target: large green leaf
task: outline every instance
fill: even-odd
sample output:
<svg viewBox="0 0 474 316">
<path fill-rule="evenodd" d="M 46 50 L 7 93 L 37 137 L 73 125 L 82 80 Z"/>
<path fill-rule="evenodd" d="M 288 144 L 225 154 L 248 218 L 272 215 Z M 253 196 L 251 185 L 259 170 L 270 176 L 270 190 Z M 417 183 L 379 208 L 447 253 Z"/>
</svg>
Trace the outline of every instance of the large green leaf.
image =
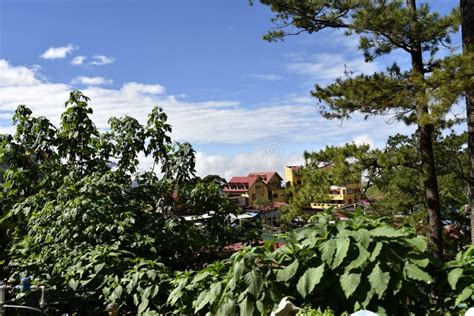
<svg viewBox="0 0 474 316">
<path fill-rule="evenodd" d="M 368 230 L 364 228 L 360 228 L 352 233 L 356 241 L 360 243 L 364 248 L 368 248 L 371 240 L 370 234 Z"/>
<path fill-rule="evenodd" d="M 323 276 L 325 268 L 325 264 L 324 263 L 316 268 L 308 268 L 305 272 L 300 278 L 297 284 L 297 290 L 301 295 L 304 298 L 313 291 L 315 286 L 320 282 Z"/>
<path fill-rule="evenodd" d="M 454 269 L 448 273 L 448 281 L 450 285 L 453 290 L 457 288 L 456 287 L 458 281 L 463 274 L 463 269 L 461 268 L 458 268 Z"/>
<path fill-rule="evenodd" d="M 456 298 L 455 304 L 457 305 L 471 297 L 472 294 L 473 296 L 473 289 L 469 287 L 465 287 L 467 288 L 464 288 L 460 295 Z"/>
<path fill-rule="evenodd" d="M 381 298 L 385 292 L 388 286 L 390 280 L 390 276 L 389 272 L 383 272 L 380 267 L 378 262 L 368 277 L 369 282 L 372 287 L 372 290 L 377 294 L 379 298 Z"/>
<path fill-rule="evenodd" d="M 340 283 L 346 297 L 347 298 L 349 298 L 354 292 L 357 288 L 360 283 L 361 279 L 361 274 L 349 273 L 345 272 L 340 278 Z"/>
<path fill-rule="evenodd" d="M 322 260 L 329 266 L 331 265 L 336 248 L 336 245 L 334 240 L 327 240 L 320 244 L 321 256 Z"/>
<path fill-rule="evenodd" d="M 422 270 L 415 264 L 408 262 L 407 262 L 404 267 L 404 271 L 407 277 L 416 280 L 423 281 L 428 283 L 432 282 L 432 277 L 426 272 Z"/>
<path fill-rule="evenodd" d="M 381 242 L 377 242 L 373 250 L 369 260 L 372 262 L 376 260 L 379 255 L 380 254 L 383 247 L 383 243 Z"/>
<path fill-rule="evenodd" d="M 378 237 L 394 238 L 407 236 L 407 234 L 405 231 L 388 226 L 381 226 L 383 227 L 378 227 L 370 231 L 371 236 Z"/>
<path fill-rule="evenodd" d="M 421 252 L 424 252 L 427 248 L 428 245 L 424 237 L 416 237 L 414 238 L 406 239 L 407 243 L 411 245 L 413 247 Z"/>
<path fill-rule="evenodd" d="M 224 316 L 233 315 L 237 314 L 235 312 L 236 305 L 234 300 L 228 299 L 224 304 L 220 305 L 220 306 L 216 314 L 216 316 Z"/>
<path fill-rule="evenodd" d="M 351 271 L 349 270 L 354 269 L 358 268 L 365 263 L 370 256 L 371 255 L 364 247 L 359 244 L 357 244 L 358 250 L 359 250 L 359 254 L 357 258 L 352 261 L 345 269 L 347 271 Z"/>
<path fill-rule="evenodd" d="M 255 298 L 258 298 L 259 295 L 262 290 L 263 286 L 263 280 L 259 271 L 254 268 L 244 276 L 246 282 L 248 286 L 247 290 L 254 295 Z"/>
<path fill-rule="evenodd" d="M 196 313 L 206 306 L 207 305 L 209 301 L 210 295 L 209 296 L 210 292 L 209 290 L 206 290 L 202 291 L 196 300 L 196 301 L 193 302 L 194 308 L 195 306 L 194 312 Z"/>
<path fill-rule="evenodd" d="M 347 254 L 349 248 L 350 242 L 350 238 L 348 237 L 343 237 L 345 238 L 340 238 L 336 239 L 336 251 L 334 259 L 332 266 L 333 269 L 338 267 L 343 261 Z"/>
<path fill-rule="evenodd" d="M 255 304 L 250 300 L 248 296 L 246 296 L 244 300 L 239 304 L 240 314 L 242 316 L 249 316 L 253 315 L 255 307 Z"/>
<path fill-rule="evenodd" d="M 292 263 L 285 267 L 285 268 L 277 270 L 277 281 L 280 281 L 285 282 L 291 279 L 296 273 L 299 266 L 299 263 L 297 259 L 295 259 Z"/>
</svg>

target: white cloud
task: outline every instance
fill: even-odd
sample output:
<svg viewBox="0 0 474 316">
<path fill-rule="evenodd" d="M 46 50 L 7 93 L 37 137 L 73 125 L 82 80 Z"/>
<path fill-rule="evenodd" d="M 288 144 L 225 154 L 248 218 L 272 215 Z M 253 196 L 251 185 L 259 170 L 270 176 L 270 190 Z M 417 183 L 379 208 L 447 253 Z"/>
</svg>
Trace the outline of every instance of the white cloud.
<svg viewBox="0 0 474 316">
<path fill-rule="evenodd" d="M 366 134 L 371 136 L 374 143 L 383 142 L 389 134 L 408 131 L 403 124 L 395 123 L 389 125 L 380 117 L 366 121 L 359 115 L 354 115 L 354 119 L 343 122 L 326 120 L 320 117 L 314 107 L 314 103 L 305 98 L 301 99 L 294 95 L 285 100 L 278 100 L 262 105 L 252 107 L 241 105 L 238 101 L 222 99 L 194 102 L 172 95 L 165 94 L 165 88 L 158 84 L 149 84 L 131 82 L 123 84 L 120 89 L 109 88 L 98 86 L 89 86 L 82 91 L 92 99 L 91 104 L 94 110 L 93 118 L 98 128 L 104 129 L 108 127 L 108 120 L 110 116 L 132 115 L 142 122 L 146 122 L 147 116 L 154 105 L 163 107 L 173 128 L 173 140 L 186 141 L 196 144 L 236 144 L 240 145 L 277 143 L 282 144 L 308 144 L 305 149 L 316 150 L 326 144 L 337 144 L 352 141 L 355 136 Z M 15 67 L 0 59 L 2 92 L 0 96 L 0 113 L 12 113 L 19 104 L 26 104 L 33 110 L 34 114 L 48 116 L 56 126 L 59 121 L 60 115 L 64 110 L 64 103 L 73 87 L 69 84 L 47 82 L 36 76 L 32 69 L 25 67 Z"/>
<path fill-rule="evenodd" d="M 154 95 L 158 94 L 162 94 L 165 92 L 165 88 L 162 86 L 158 84 L 143 84 L 135 82 L 129 82 L 122 85 L 121 91 L 128 95 L 146 94 L 150 94 Z"/>
<path fill-rule="evenodd" d="M 277 171 L 284 178 L 284 167 L 290 165 L 300 165 L 304 164 L 304 159 L 302 153 L 283 154 L 273 155 L 265 150 L 257 150 L 252 152 L 241 153 L 234 155 L 209 155 L 202 152 L 197 152 L 196 157 L 196 172 L 198 176 L 203 176 L 211 174 L 216 174 L 229 180 L 233 176 L 246 175 L 250 172 L 254 172 Z"/>
<path fill-rule="evenodd" d="M 70 53 L 77 48 L 71 44 L 67 45 L 62 47 L 51 47 L 46 50 L 40 57 L 44 59 L 60 59 L 64 58 Z"/>
<path fill-rule="evenodd" d="M 78 76 L 71 81 L 72 84 L 81 84 L 89 86 L 103 85 L 110 84 L 113 82 L 111 79 L 107 79 L 103 77 L 98 77 L 100 76 L 94 77 Z"/>
<path fill-rule="evenodd" d="M 262 80 L 269 81 L 274 81 L 281 80 L 283 77 L 280 76 L 275 74 L 253 74 L 252 77 Z"/>
<path fill-rule="evenodd" d="M 11 66 L 6 60 L 0 59 L 0 87 L 9 86 L 28 86 L 40 83 L 40 81 L 37 77 L 36 70 L 34 67 L 30 68 L 22 66 Z"/>
<path fill-rule="evenodd" d="M 346 71 L 352 72 L 355 74 L 362 74 L 360 73 L 370 74 L 376 71 L 380 68 L 377 62 L 366 63 L 361 56 L 348 57 L 346 55 L 334 53 L 322 53 L 303 58 L 299 56 L 292 61 L 286 64 L 286 68 L 289 72 L 307 76 L 320 83 L 325 82 L 330 82 L 336 79 L 336 78 L 344 76 Z"/>
<path fill-rule="evenodd" d="M 93 59 L 93 61 L 89 64 L 94 65 L 104 65 L 113 63 L 115 60 L 116 59 L 103 55 L 96 55 L 92 57 Z"/>
<path fill-rule="evenodd" d="M 71 64 L 77 66 L 77 65 L 81 65 L 85 62 L 86 58 L 86 56 L 76 56 L 76 58 L 75 56 L 71 62 Z"/>
<path fill-rule="evenodd" d="M 362 134 L 357 136 L 353 139 L 353 143 L 359 146 L 362 145 L 368 145 L 372 148 L 374 148 L 374 142 L 370 136 L 366 134 Z"/>
</svg>

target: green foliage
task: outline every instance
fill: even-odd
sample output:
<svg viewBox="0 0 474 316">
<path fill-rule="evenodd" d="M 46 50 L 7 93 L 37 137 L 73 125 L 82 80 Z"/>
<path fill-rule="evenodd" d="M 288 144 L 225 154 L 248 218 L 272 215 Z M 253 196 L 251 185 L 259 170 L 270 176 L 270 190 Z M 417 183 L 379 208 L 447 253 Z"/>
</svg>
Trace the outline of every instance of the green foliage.
<svg viewBox="0 0 474 316">
<path fill-rule="evenodd" d="M 335 316 L 334 312 L 333 311 L 329 309 L 326 309 L 323 311 L 322 312 L 320 308 L 316 309 L 307 306 L 302 308 L 301 308 L 299 312 L 298 311 L 297 316 Z M 347 313 L 343 313 L 342 316 L 344 316 L 348 315 Z"/>
<path fill-rule="evenodd" d="M 219 248 L 235 240 L 237 234 L 229 225 L 229 214 L 235 212 L 233 204 L 220 194 L 222 184 L 212 179 L 204 181 L 194 177 L 195 158 L 193 148 L 188 144 L 171 143 L 171 128 L 166 122 L 167 117 L 160 108 L 153 108 L 145 126 L 132 117 L 114 118 L 109 119 L 110 127 L 106 132 L 99 132 L 90 118 L 92 111 L 88 104 L 89 99 L 78 91 L 72 91 L 58 129 L 45 118 L 35 118 L 26 106 L 19 106 L 13 118 L 18 128 L 14 137 L 8 135 L 0 137 L 0 163 L 2 167 L 0 218 L 2 237 L 2 275 L 7 274 L 13 279 L 25 274 L 48 287 L 49 310 L 53 313 L 79 311 L 86 313 L 100 312 L 107 303 L 117 303 L 123 312 L 140 313 L 160 310 L 165 302 L 172 273 L 179 269 L 200 268 L 217 257 Z M 199 214 L 207 212 L 215 215 L 204 225 L 199 227 L 179 217 L 186 214 Z M 140 154 L 153 157 L 154 166 L 147 172 L 137 174 Z M 155 166 L 160 167 L 163 177 L 159 178 L 155 172 Z"/>
<path fill-rule="evenodd" d="M 464 251 L 459 252 L 454 260 L 447 263 L 448 275 L 448 281 L 450 288 L 452 291 L 446 300 L 448 306 L 454 307 L 458 309 L 462 309 L 473 306 L 474 302 L 474 246 L 472 245 L 467 247 Z"/>
<path fill-rule="evenodd" d="M 426 298 L 433 279 L 428 271 L 433 268 L 433 262 L 427 250 L 427 242 L 424 238 L 416 236 L 413 230 L 405 227 L 398 229 L 393 228 L 384 223 L 382 219 L 373 219 L 361 216 L 355 217 L 349 220 L 333 223 L 331 216 L 321 214 L 312 218 L 312 223 L 303 228 L 277 237 L 285 244 L 275 251 L 270 241 L 262 247 L 246 248 L 235 254 L 230 259 L 213 263 L 201 271 L 181 273 L 172 283 L 174 287 L 167 301 L 174 313 L 200 313 L 225 314 L 229 310 L 242 315 L 269 314 L 284 296 L 293 297 L 296 304 L 324 309 L 329 308 L 337 313 L 348 312 L 364 308 L 375 310 L 379 307 L 394 313 L 420 312 L 426 310 L 430 304 Z"/>
</svg>

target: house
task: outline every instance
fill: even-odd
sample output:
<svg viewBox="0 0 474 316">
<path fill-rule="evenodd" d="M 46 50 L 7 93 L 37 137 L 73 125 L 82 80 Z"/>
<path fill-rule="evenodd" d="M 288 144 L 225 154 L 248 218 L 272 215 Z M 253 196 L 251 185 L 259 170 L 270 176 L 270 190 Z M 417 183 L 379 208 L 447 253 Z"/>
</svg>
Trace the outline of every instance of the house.
<svg viewBox="0 0 474 316">
<path fill-rule="evenodd" d="M 337 208 L 356 203 L 359 201 L 361 193 L 361 183 L 349 183 L 341 185 L 331 185 L 327 200 L 323 201 L 317 201 L 310 203 L 309 208 L 316 210 L 325 210 L 331 208 Z M 303 177 L 301 172 L 303 167 L 301 166 L 285 166 L 285 179 L 287 188 L 293 187 L 297 188 L 303 184 Z M 328 169 L 332 168 L 332 165 L 327 163 L 321 163 L 317 168 Z"/>
<path fill-rule="evenodd" d="M 271 202 L 286 202 L 287 200 L 286 190 L 282 187 L 282 183 L 283 179 L 277 172 L 253 172 L 248 174 L 249 177 L 260 177 L 266 185 L 268 190 L 268 197 Z"/>
<path fill-rule="evenodd" d="M 238 205 L 242 206 L 246 206 L 251 205 L 257 200 L 269 200 L 268 192 L 268 188 L 262 178 L 257 176 L 248 176 L 244 177 L 232 177 L 224 188 L 224 192 L 230 199 L 235 201 Z"/>
<path fill-rule="evenodd" d="M 286 166 L 285 169 L 285 179 L 286 187 L 288 188 L 293 186 L 294 187 L 300 186 L 302 183 L 302 173 L 301 175 L 302 166 Z"/>
<path fill-rule="evenodd" d="M 361 183 L 352 183 L 350 184 L 346 184 L 343 186 L 338 186 L 334 185 L 330 186 L 330 193 L 327 201 L 323 201 L 315 202 L 310 204 L 311 209 L 318 209 L 323 210 L 331 208 L 339 208 L 348 205 L 356 203 L 359 201 L 361 193 Z"/>
</svg>

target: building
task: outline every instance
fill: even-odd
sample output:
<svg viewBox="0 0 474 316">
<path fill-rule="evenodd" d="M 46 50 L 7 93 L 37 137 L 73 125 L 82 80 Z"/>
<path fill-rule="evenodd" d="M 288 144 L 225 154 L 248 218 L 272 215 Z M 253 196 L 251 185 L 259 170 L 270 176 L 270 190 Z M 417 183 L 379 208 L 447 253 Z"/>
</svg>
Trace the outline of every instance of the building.
<svg viewBox="0 0 474 316">
<path fill-rule="evenodd" d="M 302 166 L 286 166 L 285 169 L 285 179 L 286 187 L 296 187 L 301 185 L 302 183 L 302 173 L 301 175 Z"/>
<path fill-rule="evenodd" d="M 353 183 L 342 186 L 331 185 L 330 189 L 330 193 L 327 201 L 314 202 L 310 204 L 311 209 L 316 209 L 325 210 L 331 208 L 339 208 L 348 205 L 357 203 L 359 201 L 361 193 L 361 187 L 360 183 Z"/>
<path fill-rule="evenodd" d="M 316 201 L 310 204 L 308 207 L 315 210 L 325 210 L 331 208 L 337 208 L 356 203 L 359 201 L 361 194 L 361 182 L 355 183 L 343 184 L 342 186 L 332 185 L 326 201 Z M 285 180 L 287 189 L 291 187 L 297 188 L 303 184 L 303 177 L 301 172 L 303 167 L 301 166 L 285 166 Z M 317 167 L 325 169 L 330 169 L 332 164 L 322 163 Z"/>
<path fill-rule="evenodd" d="M 266 201 L 269 200 L 268 192 L 268 188 L 262 178 L 257 176 L 247 176 L 245 177 L 232 177 L 229 181 L 224 189 L 224 192 L 230 199 L 235 201 L 238 205 L 242 206 L 246 206 L 251 205 L 257 200 L 262 200 Z"/>
<path fill-rule="evenodd" d="M 277 172 L 253 172 L 248 174 L 249 177 L 260 177 L 266 185 L 268 190 L 268 197 L 271 202 L 286 202 L 287 200 L 286 190 L 282 187 L 282 183 L 283 179 Z"/>
</svg>

